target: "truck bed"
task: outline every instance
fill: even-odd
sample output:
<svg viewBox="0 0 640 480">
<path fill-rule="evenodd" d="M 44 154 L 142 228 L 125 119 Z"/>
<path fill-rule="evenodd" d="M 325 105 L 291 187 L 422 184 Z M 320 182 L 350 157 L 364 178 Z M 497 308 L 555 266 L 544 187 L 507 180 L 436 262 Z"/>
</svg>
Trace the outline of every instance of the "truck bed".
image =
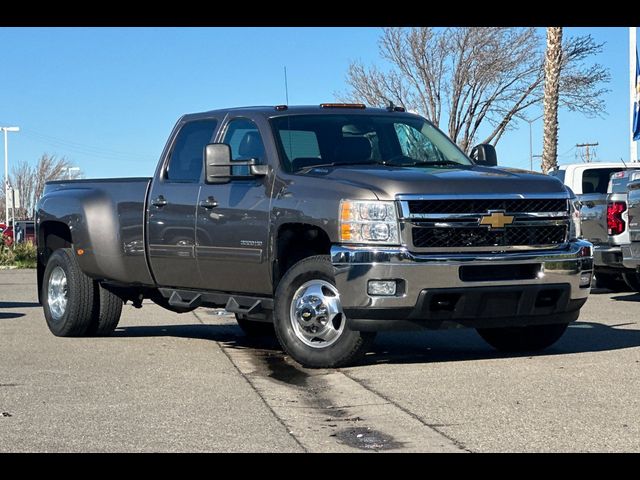
<svg viewBox="0 0 640 480">
<path fill-rule="evenodd" d="M 44 194 L 38 206 L 39 229 L 47 228 L 47 222 L 60 222 L 70 226 L 74 249 L 83 253 L 78 255 L 78 260 L 84 272 L 93 278 L 110 280 L 129 284 L 150 285 L 154 284 L 145 253 L 145 218 L 147 194 L 152 178 L 126 178 L 52 181 L 46 184 Z"/>
</svg>

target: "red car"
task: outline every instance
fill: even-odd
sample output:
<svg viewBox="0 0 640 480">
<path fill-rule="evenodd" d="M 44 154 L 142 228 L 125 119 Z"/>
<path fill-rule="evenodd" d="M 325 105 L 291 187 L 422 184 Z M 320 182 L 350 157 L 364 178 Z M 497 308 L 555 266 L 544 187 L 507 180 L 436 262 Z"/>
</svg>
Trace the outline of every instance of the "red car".
<svg viewBox="0 0 640 480">
<path fill-rule="evenodd" d="M 35 223 L 32 221 L 16 221 L 18 243 L 29 242 L 36 244 L 35 231 Z M 2 234 L 5 244 L 9 246 L 13 244 L 14 240 L 14 228 L 11 226 L 4 228 L 5 224 L 0 224 L 0 228 L 3 228 Z"/>
</svg>

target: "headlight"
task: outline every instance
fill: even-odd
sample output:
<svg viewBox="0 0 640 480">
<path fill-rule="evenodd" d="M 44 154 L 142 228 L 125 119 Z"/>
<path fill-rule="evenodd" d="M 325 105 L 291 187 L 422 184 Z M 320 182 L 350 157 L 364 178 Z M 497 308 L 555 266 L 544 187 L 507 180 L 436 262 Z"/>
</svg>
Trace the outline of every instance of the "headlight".
<svg viewBox="0 0 640 480">
<path fill-rule="evenodd" d="M 577 239 L 581 237 L 581 224 L 580 209 L 581 205 L 579 200 L 575 197 L 569 198 L 570 210 L 569 240 Z"/>
<path fill-rule="evenodd" d="M 390 244 L 399 245 L 399 231 L 395 203 L 391 201 L 362 201 L 342 200 L 340 204 L 340 241 L 344 243 L 359 243 Z"/>
</svg>

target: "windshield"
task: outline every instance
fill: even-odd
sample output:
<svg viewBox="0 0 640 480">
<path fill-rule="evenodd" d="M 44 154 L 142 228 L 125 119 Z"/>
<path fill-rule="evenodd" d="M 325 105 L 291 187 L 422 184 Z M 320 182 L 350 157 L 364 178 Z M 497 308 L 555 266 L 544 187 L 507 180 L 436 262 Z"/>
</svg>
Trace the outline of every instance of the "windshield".
<svg viewBox="0 0 640 480">
<path fill-rule="evenodd" d="M 470 166 L 472 162 L 458 147 L 433 125 L 418 117 L 383 115 L 314 114 L 283 116 L 271 119 L 272 125 L 285 170 L 289 172 L 295 172 L 311 167 L 323 165 L 352 165 L 377 164 L 412 167 Z"/>
</svg>

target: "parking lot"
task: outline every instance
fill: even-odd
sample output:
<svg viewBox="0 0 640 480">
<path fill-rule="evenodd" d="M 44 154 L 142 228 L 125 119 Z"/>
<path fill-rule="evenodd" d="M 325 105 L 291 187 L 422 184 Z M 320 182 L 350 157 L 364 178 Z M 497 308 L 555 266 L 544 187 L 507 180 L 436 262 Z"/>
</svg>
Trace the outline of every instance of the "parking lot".
<svg viewBox="0 0 640 480">
<path fill-rule="evenodd" d="M 208 308 L 179 316 L 147 302 L 141 310 L 126 306 L 116 335 L 106 338 L 56 338 L 48 330 L 35 293 L 35 270 L 0 270 L 0 451 L 243 451 L 299 452 L 356 451 L 502 452 L 507 451 L 640 451 L 640 325 L 638 321 L 640 294 L 594 291 L 577 321 L 556 345 L 539 355 L 507 356 L 494 351 L 472 330 L 380 334 L 374 347 L 361 365 L 338 370 L 305 370 L 285 357 L 274 340 L 249 341 L 242 333 L 231 316 Z"/>
</svg>

